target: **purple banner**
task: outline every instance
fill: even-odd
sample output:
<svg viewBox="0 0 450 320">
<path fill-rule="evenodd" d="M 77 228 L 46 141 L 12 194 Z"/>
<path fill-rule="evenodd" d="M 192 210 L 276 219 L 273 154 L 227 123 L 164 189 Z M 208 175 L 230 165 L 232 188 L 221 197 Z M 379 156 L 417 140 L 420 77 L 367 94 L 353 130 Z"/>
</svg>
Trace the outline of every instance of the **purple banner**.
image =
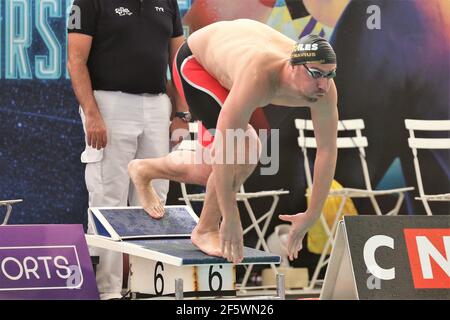
<svg viewBox="0 0 450 320">
<path fill-rule="evenodd" d="M 12 225 L 0 227 L 0 299 L 98 299 L 98 292 L 92 266 L 87 247 L 82 226 L 78 225 Z"/>
</svg>

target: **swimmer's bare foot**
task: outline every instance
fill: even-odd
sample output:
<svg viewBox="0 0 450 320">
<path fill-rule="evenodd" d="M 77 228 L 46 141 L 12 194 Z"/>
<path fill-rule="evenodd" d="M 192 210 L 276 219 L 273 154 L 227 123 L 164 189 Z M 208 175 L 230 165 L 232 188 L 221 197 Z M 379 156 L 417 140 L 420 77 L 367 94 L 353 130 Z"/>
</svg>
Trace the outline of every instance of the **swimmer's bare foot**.
<svg viewBox="0 0 450 320">
<path fill-rule="evenodd" d="M 143 169 L 144 168 L 143 161 L 149 161 L 147 160 L 138 160 L 132 160 L 128 165 L 128 172 L 136 188 L 140 202 L 146 212 L 152 217 L 156 219 L 162 218 L 165 212 L 163 204 L 151 185 L 151 172 L 148 171 L 149 167 L 147 165 L 145 173 Z"/>
<path fill-rule="evenodd" d="M 219 229 L 211 231 L 198 230 L 200 229 L 197 225 L 192 232 L 191 236 L 191 240 L 193 244 L 197 246 L 200 250 L 208 255 L 213 256 L 222 257 L 220 246 Z"/>
</svg>

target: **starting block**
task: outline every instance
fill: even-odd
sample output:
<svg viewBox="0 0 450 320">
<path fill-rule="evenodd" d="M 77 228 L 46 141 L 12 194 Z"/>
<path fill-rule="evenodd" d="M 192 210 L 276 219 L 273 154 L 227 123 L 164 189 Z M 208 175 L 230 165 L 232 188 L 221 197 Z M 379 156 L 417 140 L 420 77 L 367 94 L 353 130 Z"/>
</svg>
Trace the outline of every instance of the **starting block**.
<svg viewBox="0 0 450 320">
<path fill-rule="evenodd" d="M 180 295 L 180 288 L 176 288 L 176 280 L 183 283 L 181 295 L 194 297 L 209 296 L 236 296 L 236 274 L 235 265 L 223 258 L 206 255 L 193 245 L 190 239 L 191 233 L 199 219 L 189 206 L 165 206 L 165 216 L 159 220 L 151 218 L 141 207 L 105 208 L 89 208 L 89 218 L 93 223 L 96 235 L 86 235 L 86 240 L 89 246 L 111 250 L 128 254 L 130 266 L 129 271 L 129 287 L 132 297 L 151 296 L 149 297 Z M 281 257 L 255 249 L 244 247 L 244 258 L 241 264 L 280 264 Z"/>
</svg>

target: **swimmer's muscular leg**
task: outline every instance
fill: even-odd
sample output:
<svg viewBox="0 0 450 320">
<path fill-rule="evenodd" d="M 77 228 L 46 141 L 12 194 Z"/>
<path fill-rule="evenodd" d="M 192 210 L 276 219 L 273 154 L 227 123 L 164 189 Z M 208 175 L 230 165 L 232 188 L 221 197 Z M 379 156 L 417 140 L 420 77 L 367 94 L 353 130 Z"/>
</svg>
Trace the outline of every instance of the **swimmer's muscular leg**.
<svg viewBox="0 0 450 320">
<path fill-rule="evenodd" d="M 153 218 L 161 218 L 164 214 L 164 208 L 159 198 L 151 185 L 152 179 L 165 179 L 192 184 L 205 185 L 211 172 L 211 165 L 205 163 L 195 164 L 195 152 L 191 151 L 183 150 L 181 151 L 175 151 L 164 157 L 149 159 L 140 159 L 132 160 L 128 166 L 128 172 L 136 188 L 140 202 L 146 212 L 150 214 Z"/>
<path fill-rule="evenodd" d="M 192 232 L 191 239 L 192 243 L 197 246 L 200 250 L 209 255 L 221 257 L 222 255 L 220 245 L 219 228 L 221 216 L 216 194 L 214 177 L 214 173 L 212 172 L 209 177 L 206 187 L 206 195 L 203 208 L 197 225 Z"/>
<path fill-rule="evenodd" d="M 195 152 L 191 151 L 174 151 L 165 157 L 154 159 L 133 160 L 129 163 L 128 170 L 131 178 L 136 187 L 140 201 L 145 210 L 154 218 L 161 218 L 164 213 L 164 208 L 150 184 L 152 179 L 167 179 L 175 181 L 206 186 L 207 192 L 202 212 L 198 224 L 193 231 L 191 238 L 193 243 L 201 250 L 207 254 L 215 256 L 221 256 L 219 237 L 219 227 L 221 216 L 215 192 L 215 186 L 212 171 L 212 166 L 206 163 L 202 164 L 195 164 Z M 210 149 L 203 148 L 200 153 L 210 159 Z"/>
<path fill-rule="evenodd" d="M 226 258 L 231 262 L 230 252 L 222 252 L 220 239 L 219 224 L 221 216 L 216 194 L 215 185 L 215 180 L 214 168 L 209 177 L 206 192 L 206 198 L 203 210 L 198 224 L 192 234 L 192 242 L 201 250 L 209 255 L 220 256 Z M 255 130 L 249 125 L 247 131 L 249 140 L 245 144 L 245 164 L 234 164 L 230 174 L 234 174 L 233 199 L 242 185 L 254 170 L 258 163 L 250 163 L 249 159 L 253 159 L 257 162 L 259 158 L 261 150 L 261 144 Z M 234 262 L 240 262 L 244 256 L 242 252 L 237 259 L 234 255 Z M 236 228 L 242 228 L 240 221 Z M 250 155 L 251 152 L 255 152 L 252 158 Z M 253 144 L 254 148 L 251 147 Z"/>
<path fill-rule="evenodd" d="M 206 196 L 202 212 L 200 217 L 199 222 L 192 232 L 191 239 L 194 245 L 196 245 L 200 250 L 209 255 L 223 257 L 223 254 L 221 250 L 219 230 L 220 222 L 222 215 L 218 204 L 215 187 L 214 170 L 209 176 L 206 188 Z M 253 170 L 247 170 L 239 170 L 240 173 L 234 191 L 234 195 L 239 191 L 240 187 Z"/>
<path fill-rule="evenodd" d="M 217 200 L 215 189 L 214 173 L 212 171 L 212 166 L 207 164 L 195 164 L 195 153 L 191 151 L 176 151 L 171 153 L 166 157 L 154 159 L 134 160 L 129 163 L 129 174 L 136 187 L 141 203 L 146 211 L 154 218 L 162 218 L 164 211 L 163 207 L 150 184 L 152 179 L 168 179 L 179 182 L 183 182 L 193 184 L 206 185 L 206 198 L 200 218 L 199 222 L 192 234 L 192 242 L 201 250 L 207 254 L 217 256 L 223 256 L 220 246 L 219 231 L 219 226 L 221 215 Z M 235 180 L 234 193 L 238 192 L 241 186 L 256 167 L 256 164 L 237 164 L 234 171 L 235 175 Z M 260 142 L 254 129 L 250 125 L 247 129 L 251 131 L 250 138 L 257 142 L 257 160 L 261 149 Z"/>
</svg>

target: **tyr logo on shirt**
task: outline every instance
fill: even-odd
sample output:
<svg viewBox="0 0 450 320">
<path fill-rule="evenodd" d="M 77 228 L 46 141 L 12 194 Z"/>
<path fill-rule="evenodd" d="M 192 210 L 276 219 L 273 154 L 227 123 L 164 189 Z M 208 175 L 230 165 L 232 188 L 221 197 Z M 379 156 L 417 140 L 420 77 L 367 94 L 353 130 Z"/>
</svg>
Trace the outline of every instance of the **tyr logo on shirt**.
<svg viewBox="0 0 450 320">
<path fill-rule="evenodd" d="M 115 9 L 115 13 L 121 16 L 128 15 L 132 15 L 132 13 L 128 8 L 120 7 Z"/>
</svg>

